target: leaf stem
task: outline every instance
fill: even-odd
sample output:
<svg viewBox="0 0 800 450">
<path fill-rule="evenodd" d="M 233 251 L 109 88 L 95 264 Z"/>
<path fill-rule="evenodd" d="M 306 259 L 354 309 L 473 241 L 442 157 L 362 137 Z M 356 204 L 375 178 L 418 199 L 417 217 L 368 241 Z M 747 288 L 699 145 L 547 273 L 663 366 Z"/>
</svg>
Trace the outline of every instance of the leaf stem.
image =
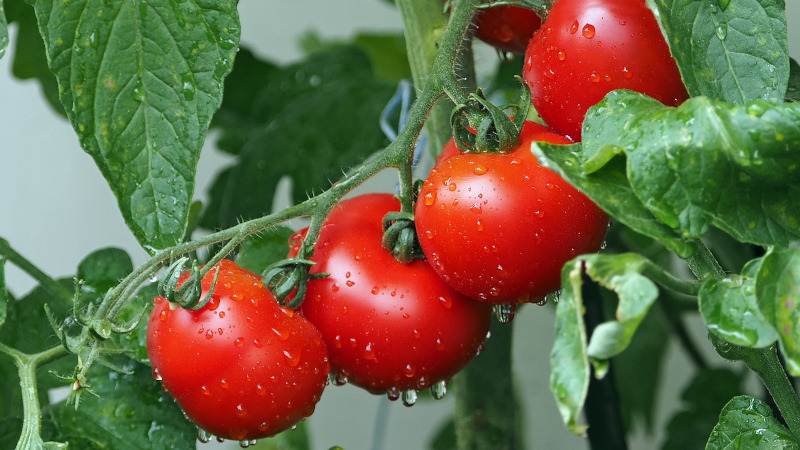
<svg viewBox="0 0 800 450">
<path fill-rule="evenodd" d="M 678 293 L 696 297 L 699 292 L 702 282 L 695 280 L 684 280 L 676 277 L 666 271 L 658 265 L 649 260 L 646 260 L 643 267 L 643 274 L 647 276 L 666 288 Z"/>
<path fill-rule="evenodd" d="M 61 298 L 71 303 L 73 296 L 71 292 L 66 289 L 36 266 L 31 262 L 25 258 L 14 249 L 10 245 L 5 239 L 0 238 L 0 255 L 4 255 L 6 259 L 14 264 L 33 278 L 45 289 L 51 294 Z"/>
<path fill-rule="evenodd" d="M 42 448 L 43 444 L 41 436 L 41 406 L 39 402 L 36 374 L 37 368 L 60 357 L 67 355 L 67 349 L 61 345 L 56 346 L 33 355 L 26 354 L 0 343 L 0 352 L 11 357 L 17 367 L 22 396 L 23 410 L 23 425 L 20 437 L 16 446 L 16 450 L 24 450 Z"/>
</svg>

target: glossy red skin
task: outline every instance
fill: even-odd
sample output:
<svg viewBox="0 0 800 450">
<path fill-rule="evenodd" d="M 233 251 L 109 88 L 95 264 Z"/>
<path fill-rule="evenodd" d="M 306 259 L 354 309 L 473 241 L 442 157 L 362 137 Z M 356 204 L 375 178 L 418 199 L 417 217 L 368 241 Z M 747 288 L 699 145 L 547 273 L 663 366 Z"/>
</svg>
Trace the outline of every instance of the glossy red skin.
<svg viewBox="0 0 800 450">
<path fill-rule="evenodd" d="M 608 216 L 593 203 L 554 172 L 541 166 L 530 151 L 530 144 L 533 139 L 559 144 L 570 143 L 565 137 L 554 135 L 541 125 L 528 122 L 526 138 L 516 150 L 509 154 L 460 154 L 447 159 L 433 169 L 424 183 L 415 208 L 415 220 L 421 246 L 429 262 L 446 283 L 463 294 L 475 299 L 493 304 L 518 303 L 537 301 L 560 287 L 560 271 L 565 263 L 579 254 L 595 252 L 600 248 L 607 228 Z"/>
<path fill-rule="evenodd" d="M 525 55 L 523 77 L 531 90 L 533 104 L 544 121 L 557 132 L 567 135 L 577 141 L 581 140 L 581 127 L 587 109 L 597 103 L 609 92 L 616 89 L 629 89 L 651 96 L 667 105 L 676 106 L 688 98 L 676 63 L 672 57 L 652 11 L 646 6 L 644 0 L 556 0 L 544 23 L 531 40 Z"/>
<path fill-rule="evenodd" d="M 478 12 L 475 19 L 476 31 L 476 37 L 500 50 L 520 54 L 524 53 L 530 40 L 534 33 L 541 26 L 541 20 L 535 12 L 524 7 L 509 5 L 503 5 L 482 10 Z"/>
<path fill-rule="evenodd" d="M 391 254 L 381 247 L 382 219 L 387 212 L 400 210 L 399 202 L 391 194 L 367 194 L 347 200 L 337 205 L 325 221 L 311 259 L 317 262 L 310 273 L 328 272 L 330 276 L 310 281 L 301 309 L 304 316 L 319 329 L 328 347 L 332 372 L 373 393 L 397 393 L 411 389 L 422 389 L 436 382 L 447 380 L 461 369 L 476 355 L 488 332 L 492 313 L 488 306 L 462 296 L 445 285 L 425 261 L 418 260 L 405 265 L 397 262 Z"/>
<path fill-rule="evenodd" d="M 263 286 L 259 277 L 228 260 L 219 263 L 219 275 L 211 300 L 201 310 L 171 309 L 168 300 L 156 296 L 148 325 L 147 347 L 154 374 L 192 420 L 201 428 L 219 437 L 240 440 L 267 437 L 289 428 L 312 413 L 326 385 L 329 368 L 326 349 L 319 332 L 301 315 L 279 305 L 270 291 Z M 202 279 L 203 297 L 209 290 L 214 274 L 213 270 Z"/>
</svg>

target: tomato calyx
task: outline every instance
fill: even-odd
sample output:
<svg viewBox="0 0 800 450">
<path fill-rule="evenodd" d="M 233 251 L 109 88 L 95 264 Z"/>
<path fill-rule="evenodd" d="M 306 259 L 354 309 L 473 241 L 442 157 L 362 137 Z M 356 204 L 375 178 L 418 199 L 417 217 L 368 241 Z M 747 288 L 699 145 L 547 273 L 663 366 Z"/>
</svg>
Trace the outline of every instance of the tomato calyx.
<svg viewBox="0 0 800 450">
<path fill-rule="evenodd" d="M 192 261 L 192 266 L 189 272 L 188 278 L 178 287 L 181 275 L 186 270 L 185 266 L 189 259 L 188 257 L 181 257 L 175 261 L 167 268 L 164 276 L 158 284 L 158 292 L 160 296 L 166 299 L 172 304 L 186 309 L 195 310 L 202 309 L 211 299 L 219 274 L 219 266 L 213 267 L 209 265 L 203 268 L 198 267 L 196 261 Z M 215 272 L 211 286 L 206 296 L 202 296 L 201 279 L 213 269 Z"/>
<path fill-rule="evenodd" d="M 382 246 L 392 254 L 399 263 L 406 264 L 418 259 L 424 259 L 424 254 L 419 244 L 414 222 L 414 218 L 413 213 L 405 212 L 392 212 L 385 215 L 383 219 L 383 226 L 384 232 L 382 240 Z"/>
<path fill-rule="evenodd" d="M 501 1 L 496 1 L 478 5 L 477 9 L 481 10 L 494 8 L 500 6 L 508 6 L 523 7 L 534 11 L 540 18 L 544 19 L 550 9 L 552 4 L 552 0 L 515 0 L 511 1 L 507 0 L 499 0 Z"/>
<path fill-rule="evenodd" d="M 469 95 L 466 103 L 456 105 L 451 114 L 451 126 L 456 146 L 462 153 L 509 153 L 519 145 L 519 136 L 531 105 L 530 89 L 520 79 L 521 85 L 521 94 L 518 103 L 500 107 L 495 105 L 486 98 L 481 89 Z M 506 110 L 512 113 L 507 115 Z"/>
<path fill-rule="evenodd" d="M 306 292 L 308 280 L 322 278 L 328 276 L 328 273 L 310 274 L 310 267 L 317 263 L 312 260 L 300 257 L 294 257 L 281 260 L 272 264 L 265 269 L 262 275 L 262 281 L 282 304 L 286 303 L 289 308 L 294 310 L 298 308 L 302 302 Z"/>
</svg>

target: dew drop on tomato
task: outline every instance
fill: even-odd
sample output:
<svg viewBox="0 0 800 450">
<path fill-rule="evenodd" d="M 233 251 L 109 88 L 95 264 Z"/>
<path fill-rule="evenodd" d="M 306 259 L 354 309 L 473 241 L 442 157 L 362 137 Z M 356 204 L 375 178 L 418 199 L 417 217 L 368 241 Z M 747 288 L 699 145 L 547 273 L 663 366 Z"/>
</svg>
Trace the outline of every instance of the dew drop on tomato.
<svg viewBox="0 0 800 450">
<path fill-rule="evenodd" d="M 434 399 L 439 400 L 443 399 L 446 395 L 447 391 L 446 385 L 446 381 L 442 380 L 431 385 L 430 390 L 431 395 Z"/>
<path fill-rule="evenodd" d="M 368 342 L 363 352 L 363 356 L 365 360 L 371 361 L 375 361 L 376 357 L 372 342 Z"/>
<path fill-rule="evenodd" d="M 234 340 L 234 345 L 237 347 L 242 347 L 244 344 L 244 339 L 241 337 L 239 337 Z"/>
<path fill-rule="evenodd" d="M 579 29 L 579 25 L 578 21 L 574 21 L 569 30 L 569 31 L 571 34 L 575 34 L 578 30 Z"/>
<path fill-rule="evenodd" d="M 515 315 L 516 311 L 516 304 L 499 304 L 494 306 L 494 310 L 497 320 L 501 323 L 506 324 L 510 323 L 513 319 Z"/>
<path fill-rule="evenodd" d="M 585 24 L 582 30 L 582 34 L 585 38 L 590 39 L 592 39 L 595 35 L 595 28 L 594 26 L 590 24 Z"/>
<path fill-rule="evenodd" d="M 162 381 L 162 377 L 159 372 L 158 368 L 154 368 L 152 372 L 153 378 L 158 381 Z"/>
<path fill-rule="evenodd" d="M 300 361 L 301 357 L 301 353 L 299 350 L 291 352 L 288 350 L 283 350 L 284 359 L 286 360 L 287 364 L 291 367 L 297 367 Z"/>
<path fill-rule="evenodd" d="M 430 206 L 434 204 L 436 200 L 436 194 L 431 192 L 429 192 L 425 194 L 424 199 L 424 203 L 426 206 Z"/>
<path fill-rule="evenodd" d="M 242 418 L 246 417 L 248 415 L 244 405 L 240 404 L 238 404 L 235 409 L 235 413 L 237 417 Z"/>
<path fill-rule="evenodd" d="M 197 434 L 197 438 L 198 442 L 205 444 L 210 442 L 212 437 L 213 437 L 211 433 L 210 433 L 205 430 L 198 428 Z"/>
<path fill-rule="evenodd" d="M 414 389 L 410 389 L 402 392 L 401 396 L 402 398 L 402 402 L 405 406 L 410 407 L 416 403 L 417 399 L 417 391 Z"/>
</svg>

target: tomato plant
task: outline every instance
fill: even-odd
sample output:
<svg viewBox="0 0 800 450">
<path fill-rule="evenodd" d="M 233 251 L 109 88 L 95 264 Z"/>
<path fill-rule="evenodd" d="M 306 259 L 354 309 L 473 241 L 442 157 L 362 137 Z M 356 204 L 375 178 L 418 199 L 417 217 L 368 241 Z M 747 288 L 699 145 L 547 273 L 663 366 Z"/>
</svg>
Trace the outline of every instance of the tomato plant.
<svg viewBox="0 0 800 450">
<path fill-rule="evenodd" d="M 302 316 L 279 304 L 273 295 L 262 285 L 260 277 L 238 266 L 230 260 L 223 260 L 202 279 L 202 296 L 210 295 L 208 302 L 198 310 L 183 309 L 160 297 L 155 298 L 147 329 L 147 348 L 154 375 L 177 401 L 183 410 L 201 429 L 218 437 L 240 441 L 271 436 L 291 427 L 312 414 L 327 382 L 329 367 L 327 353 L 319 332 Z M 189 272 L 182 274 L 182 281 L 189 277 Z"/>
<path fill-rule="evenodd" d="M 543 25 L 530 42 L 526 51 L 523 76 L 531 91 L 533 104 L 544 121 L 555 130 L 576 140 L 580 139 L 584 115 L 589 108 L 597 103 L 609 92 L 616 89 L 629 89 L 646 94 L 670 106 L 676 106 L 688 97 L 678 69 L 654 16 L 643 0 L 560 0 L 555 2 Z"/>
<path fill-rule="evenodd" d="M 554 172 L 540 165 L 530 151 L 530 144 L 536 140 L 568 145 L 569 140 L 534 122 L 526 122 L 522 130 L 519 146 L 507 154 L 495 153 L 468 153 L 449 157 L 435 166 L 421 188 L 415 214 L 421 246 L 430 263 L 445 282 L 459 292 L 472 298 L 491 303 L 520 303 L 540 300 L 560 287 L 561 267 L 576 255 L 598 251 L 603 241 L 608 223 L 606 214 Z M 472 248 L 478 251 L 464 253 L 463 248 Z"/>
<path fill-rule="evenodd" d="M 327 277 L 310 281 L 302 309 L 303 315 L 319 329 L 328 348 L 333 372 L 340 381 L 346 381 L 375 393 L 386 393 L 395 400 L 405 391 L 422 389 L 446 382 L 476 355 L 489 330 L 490 312 L 488 307 L 472 301 L 448 288 L 424 260 L 401 265 L 381 244 L 383 231 L 382 220 L 387 213 L 399 210 L 399 202 L 391 194 L 368 194 L 344 201 L 331 212 L 321 230 L 312 259 L 316 262 L 311 273 L 329 273 Z"/>
<path fill-rule="evenodd" d="M 532 10 L 524 7 L 512 5 L 503 5 L 486 9 L 477 13 L 475 20 L 475 34 L 477 38 L 503 51 L 520 54 L 524 53 L 530 40 L 534 33 L 541 26 L 541 18 Z"/>
<path fill-rule="evenodd" d="M 800 374 L 800 206 L 800 67 L 796 60 L 800 3 L 768 0 L 518 0 L 450 0 L 381 0 L 362 2 L 100 1 L 0 0 L 0 81 L 2 134 L 0 198 L 0 448 L 195 448 L 214 434 L 246 448 L 260 438 L 268 448 L 520 448 L 800 448 L 800 402 L 794 386 Z M 544 17 L 520 58 L 483 52 L 472 37 L 523 45 L 516 6 Z M 370 392 L 409 403 L 426 386 L 439 399 L 449 379 L 449 402 L 422 401 L 410 411 Z M 548 308 L 524 307 L 510 322 L 513 303 L 555 290 Z M 531 104 L 554 134 L 532 124 L 517 130 Z M 335 382 L 347 381 L 364 389 L 322 389 L 329 366 Z M 470 152 L 459 154 L 451 136 Z"/>
</svg>

